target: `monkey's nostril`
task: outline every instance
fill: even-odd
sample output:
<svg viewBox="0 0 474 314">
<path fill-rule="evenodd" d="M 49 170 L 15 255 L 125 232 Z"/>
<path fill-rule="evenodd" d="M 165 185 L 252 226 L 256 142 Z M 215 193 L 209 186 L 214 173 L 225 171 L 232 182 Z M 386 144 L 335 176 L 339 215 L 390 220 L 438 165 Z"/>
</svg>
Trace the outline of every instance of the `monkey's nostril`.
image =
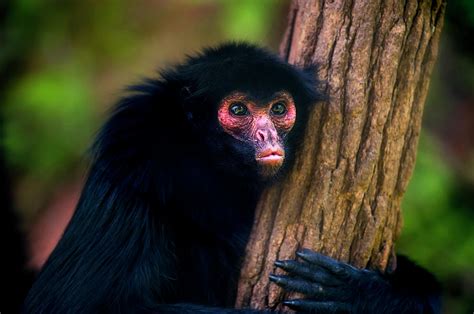
<svg viewBox="0 0 474 314">
<path fill-rule="evenodd" d="M 266 133 L 261 130 L 257 130 L 256 135 L 257 139 L 261 141 L 264 141 L 266 137 L 265 134 Z"/>
</svg>

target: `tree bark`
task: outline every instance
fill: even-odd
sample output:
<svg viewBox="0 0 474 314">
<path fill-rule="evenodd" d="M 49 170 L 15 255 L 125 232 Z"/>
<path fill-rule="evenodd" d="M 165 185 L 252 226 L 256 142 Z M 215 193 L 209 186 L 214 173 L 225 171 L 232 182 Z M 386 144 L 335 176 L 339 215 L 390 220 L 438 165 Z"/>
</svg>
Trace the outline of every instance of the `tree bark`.
<svg viewBox="0 0 474 314">
<path fill-rule="evenodd" d="M 268 275 L 276 270 L 273 265 L 274 260 L 292 259 L 296 250 L 303 247 L 310 248 L 359 267 L 384 269 L 395 266 L 394 243 L 399 234 L 402 222 L 400 204 L 414 166 L 423 109 L 429 83 L 429 78 L 436 58 L 446 2 L 441 0 L 293 0 L 290 10 L 288 27 L 281 46 L 281 56 L 293 64 L 303 66 L 315 63 L 319 64 L 319 78 L 326 83 L 325 91 L 329 101 L 316 105 L 310 115 L 302 149 L 289 176 L 283 181 L 265 191 L 258 206 L 253 230 L 247 249 L 247 255 L 242 267 L 236 303 L 237 307 L 276 308 L 282 297 L 282 290 L 268 281 Z"/>
</svg>

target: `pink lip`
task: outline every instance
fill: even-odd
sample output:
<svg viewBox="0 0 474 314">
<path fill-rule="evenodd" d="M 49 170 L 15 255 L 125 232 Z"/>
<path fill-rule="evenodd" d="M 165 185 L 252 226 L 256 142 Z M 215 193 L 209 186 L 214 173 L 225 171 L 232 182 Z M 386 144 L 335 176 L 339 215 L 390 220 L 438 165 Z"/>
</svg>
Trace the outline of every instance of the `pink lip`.
<svg viewBox="0 0 474 314">
<path fill-rule="evenodd" d="M 276 165 L 282 163 L 282 162 L 284 158 L 284 153 L 282 150 L 276 149 L 267 149 L 257 154 L 256 158 L 259 163 L 271 165 Z"/>
<path fill-rule="evenodd" d="M 257 154 L 257 158 L 261 158 L 273 156 L 278 156 L 283 157 L 284 153 L 282 149 L 279 149 L 269 148 L 262 151 Z"/>
</svg>

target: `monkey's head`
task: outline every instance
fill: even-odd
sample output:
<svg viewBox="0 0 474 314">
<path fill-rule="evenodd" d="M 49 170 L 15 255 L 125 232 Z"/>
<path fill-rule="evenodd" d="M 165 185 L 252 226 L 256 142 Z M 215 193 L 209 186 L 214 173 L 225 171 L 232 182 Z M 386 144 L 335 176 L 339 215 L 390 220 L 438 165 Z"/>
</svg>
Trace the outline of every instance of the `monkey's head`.
<svg viewBox="0 0 474 314">
<path fill-rule="evenodd" d="M 239 91 L 233 92 L 224 98 L 219 104 L 217 112 L 217 119 L 224 132 L 230 135 L 236 140 L 240 142 L 236 148 L 241 145 L 248 146 L 247 152 L 248 156 L 253 158 L 260 175 L 265 178 L 275 175 L 282 166 L 285 159 L 286 138 L 293 128 L 296 120 L 296 107 L 293 98 L 289 92 L 282 90 L 276 92 L 268 97 L 261 99 L 253 97 L 247 93 Z"/>
<path fill-rule="evenodd" d="M 237 175 L 265 180 L 272 178 L 291 160 L 307 119 L 308 107 L 320 98 L 315 88 L 316 84 L 314 67 L 306 69 L 299 69 L 285 62 L 275 55 L 263 49 L 247 44 L 226 44 L 213 49 L 208 49 L 198 56 L 189 58 L 185 64 L 177 68 L 175 73 L 181 73 L 181 82 L 185 82 L 182 92 L 184 96 L 182 103 L 188 119 L 197 135 L 204 140 L 210 151 L 210 157 L 220 168 Z"/>
</svg>

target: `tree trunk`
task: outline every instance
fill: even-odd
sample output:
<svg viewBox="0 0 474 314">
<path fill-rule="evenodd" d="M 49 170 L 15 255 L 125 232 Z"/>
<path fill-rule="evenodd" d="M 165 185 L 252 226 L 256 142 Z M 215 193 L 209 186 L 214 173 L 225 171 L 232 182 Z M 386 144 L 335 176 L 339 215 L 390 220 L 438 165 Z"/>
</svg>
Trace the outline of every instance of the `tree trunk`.
<svg viewBox="0 0 474 314">
<path fill-rule="evenodd" d="M 243 264 L 236 303 L 237 307 L 275 308 L 282 297 L 280 288 L 269 283 L 268 275 L 275 271 L 273 261 L 294 258 L 296 249 L 304 247 L 310 248 L 359 267 L 368 267 L 382 269 L 395 266 L 394 244 L 401 227 L 400 203 L 413 169 L 423 110 L 431 73 L 436 56 L 446 0 L 293 0 L 290 10 L 288 27 L 281 46 L 281 55 L 291 63 L 302 66 L 317 62 L 319 66 L 319 78 L 327 83 L 325 88 L 329 101 L 315 106 L 311 113 L 302 149 L 290 174 L 285 180 L 265 191 L 258 206 L 253 230 L 247 249 L 247 255 Z"/>
</svg>

